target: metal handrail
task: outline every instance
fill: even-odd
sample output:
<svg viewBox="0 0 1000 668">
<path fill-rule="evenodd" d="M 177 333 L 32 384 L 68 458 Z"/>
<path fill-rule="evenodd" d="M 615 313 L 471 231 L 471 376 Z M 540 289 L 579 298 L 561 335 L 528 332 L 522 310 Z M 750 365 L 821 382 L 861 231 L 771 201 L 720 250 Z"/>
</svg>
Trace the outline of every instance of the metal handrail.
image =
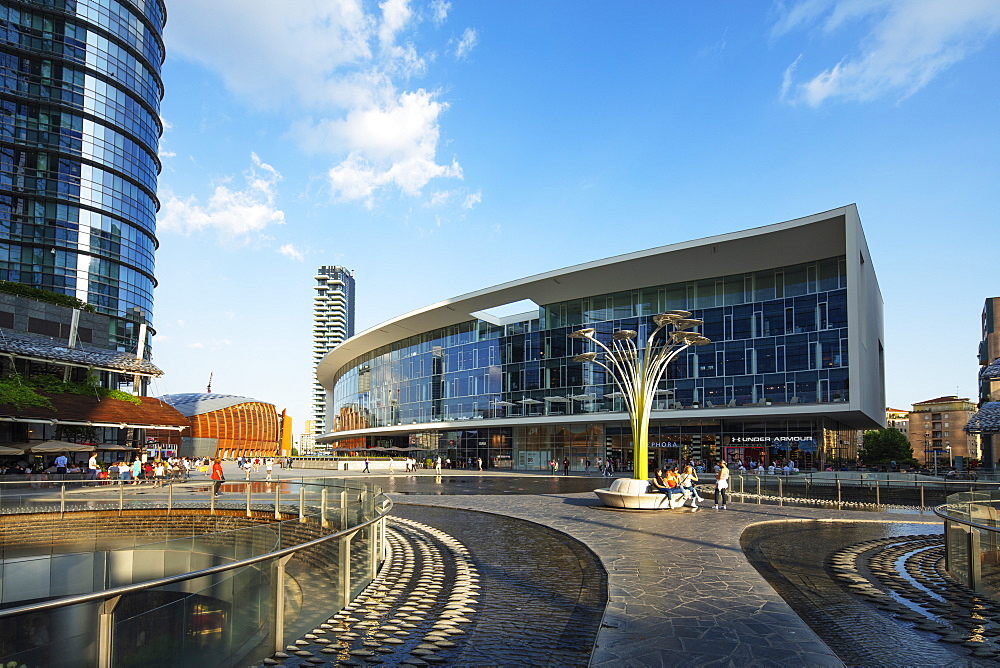
<svg viewBox="0 0 1000 668">
<path fill-rule="evenodd" d="M 376 506 L 375 510 L 378 516 L 352 527 L 308 542 L 230 563 L 177 575 L 85 594 L 81 594 L 49 601 L 0 610 L 0 619 L 35 612 L 95 601 L 109 600 L 115 597 L 162 586 L 186 581 L 231 570 L 235 570 L 264 561 L 280 558 L 323 543 L 332 539 L 355 533 L 364 528 L 383 519 L 393 506 L 390 498 L 386 496 L 380 508 Z"/>
<path fill-rule="evenodd" d="M 969 526 L 997 533 L 1000 533 L 1000 526 L 992 526 L 979 524 L 979 523 L 946 514 L 941 511 L 941 509 L 953 504 L 946 503 L 932 509 L 935 514 L 945 520 L 955 522 Z"/>
</svg>

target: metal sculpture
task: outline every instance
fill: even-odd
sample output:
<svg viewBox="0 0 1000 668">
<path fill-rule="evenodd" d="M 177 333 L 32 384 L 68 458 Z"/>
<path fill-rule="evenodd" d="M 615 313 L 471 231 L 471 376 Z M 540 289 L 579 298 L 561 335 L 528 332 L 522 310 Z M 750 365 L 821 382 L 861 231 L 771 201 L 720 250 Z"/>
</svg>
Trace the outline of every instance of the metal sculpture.
<svg viewBox="0 0 1000 668">
<path fill-rule="evenodd" d="M 623 397 L 630 417 L 633 440 L 633 478 L 641 480 L 648 479 L 648 443 L 649 421 L 657 386 L 671 361 L 686 348 L 710 343 L 709 339 L 695 332 L 686 331 L 703 324 L 701 320 L 691 319 L 689 311 L 673 310 L 654 316 L 653 321 L 656 326 L 647 338 L 645 348 L 638 348 L 635 341 L 639 334 L 634 330 L 619 330 L 612 334 L 610 346 L 597 339 L 595 328 L 585 328 L 569 334 L 569 338 L 588 339 L 602 350 L 583 353 L 572 358 L 576 362 L 591 362 L 607 370 Z M 673 328 L 662 336 L 657 336 L 666 328 Z M 598 359 L 603 352 L 604 362 Z"/>
</svg>

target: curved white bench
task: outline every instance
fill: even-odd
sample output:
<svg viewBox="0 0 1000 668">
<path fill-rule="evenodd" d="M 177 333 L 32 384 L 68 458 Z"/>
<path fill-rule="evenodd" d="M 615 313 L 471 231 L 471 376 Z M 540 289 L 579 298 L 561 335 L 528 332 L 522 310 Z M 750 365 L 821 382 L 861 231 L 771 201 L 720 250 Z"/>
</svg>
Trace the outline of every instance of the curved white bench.
<svg viewBox="0 0 1000 668">
<path fill-rule="evenodd" d="M 691 504 L 691 498 L 680 494 L 674 494 L 672 499 L 665 494 L 657 492 L 649 492 L 649 482 L 644 480 L 621 478 L 615 480 L 609 488 L 593 490 L 605 506 L 617 508 L 634 509 L 671 509 Z"/>
</svg>

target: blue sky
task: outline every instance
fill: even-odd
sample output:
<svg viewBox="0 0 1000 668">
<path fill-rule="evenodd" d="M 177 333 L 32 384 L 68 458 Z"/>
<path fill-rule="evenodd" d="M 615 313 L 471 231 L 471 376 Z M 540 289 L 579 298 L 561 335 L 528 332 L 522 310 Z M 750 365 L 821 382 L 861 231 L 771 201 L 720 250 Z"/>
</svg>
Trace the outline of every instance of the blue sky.
<svg viewBox="0 0 1000 668">
<path fill-rule="evenodd" d="M 523 276 L 622 253 L 793 219 L 856 202 L 885 298 L 888 404 L 898 407 L 949 393 L 974 397 L 981 310 L 985 297 L 1000 296 L 995 249 L 1000 171 L 1000 3 L 990 0 L 845 0 L 670 2 L 387 0 L 383 2 L 231 0 L 169 0 L 160 193 L 154 359 L 167 374 L 152 389 L 157 394 L 202 391 L 214 372 L 213 391 L 254 397 L 290 410 L 297 434 L 310 415 L 312 276 L 319 265 L 343 264 L 357 273 L 357 331 L 418 307 Z"/>
</svg>

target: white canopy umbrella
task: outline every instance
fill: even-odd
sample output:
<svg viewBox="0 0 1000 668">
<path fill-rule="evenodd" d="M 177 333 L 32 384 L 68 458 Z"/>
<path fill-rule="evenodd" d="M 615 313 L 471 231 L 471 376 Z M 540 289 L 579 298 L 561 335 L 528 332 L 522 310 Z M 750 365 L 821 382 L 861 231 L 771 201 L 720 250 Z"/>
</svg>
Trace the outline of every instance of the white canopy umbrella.
<svg viewBox="0 0 1000 668">
<path fill-rule="evenodd" d="M 0 456 L 20 455 L 24 455 L 24 450 L 20 448 L 4 445 L 0 445 Z"/>
<path fill-rule="evenodd" d="M 28 449 L 34 454 L 73 452 L 93 452 L 96 446 L 53 440 L 49 440 L 32 446 Z"/>
</svg>

